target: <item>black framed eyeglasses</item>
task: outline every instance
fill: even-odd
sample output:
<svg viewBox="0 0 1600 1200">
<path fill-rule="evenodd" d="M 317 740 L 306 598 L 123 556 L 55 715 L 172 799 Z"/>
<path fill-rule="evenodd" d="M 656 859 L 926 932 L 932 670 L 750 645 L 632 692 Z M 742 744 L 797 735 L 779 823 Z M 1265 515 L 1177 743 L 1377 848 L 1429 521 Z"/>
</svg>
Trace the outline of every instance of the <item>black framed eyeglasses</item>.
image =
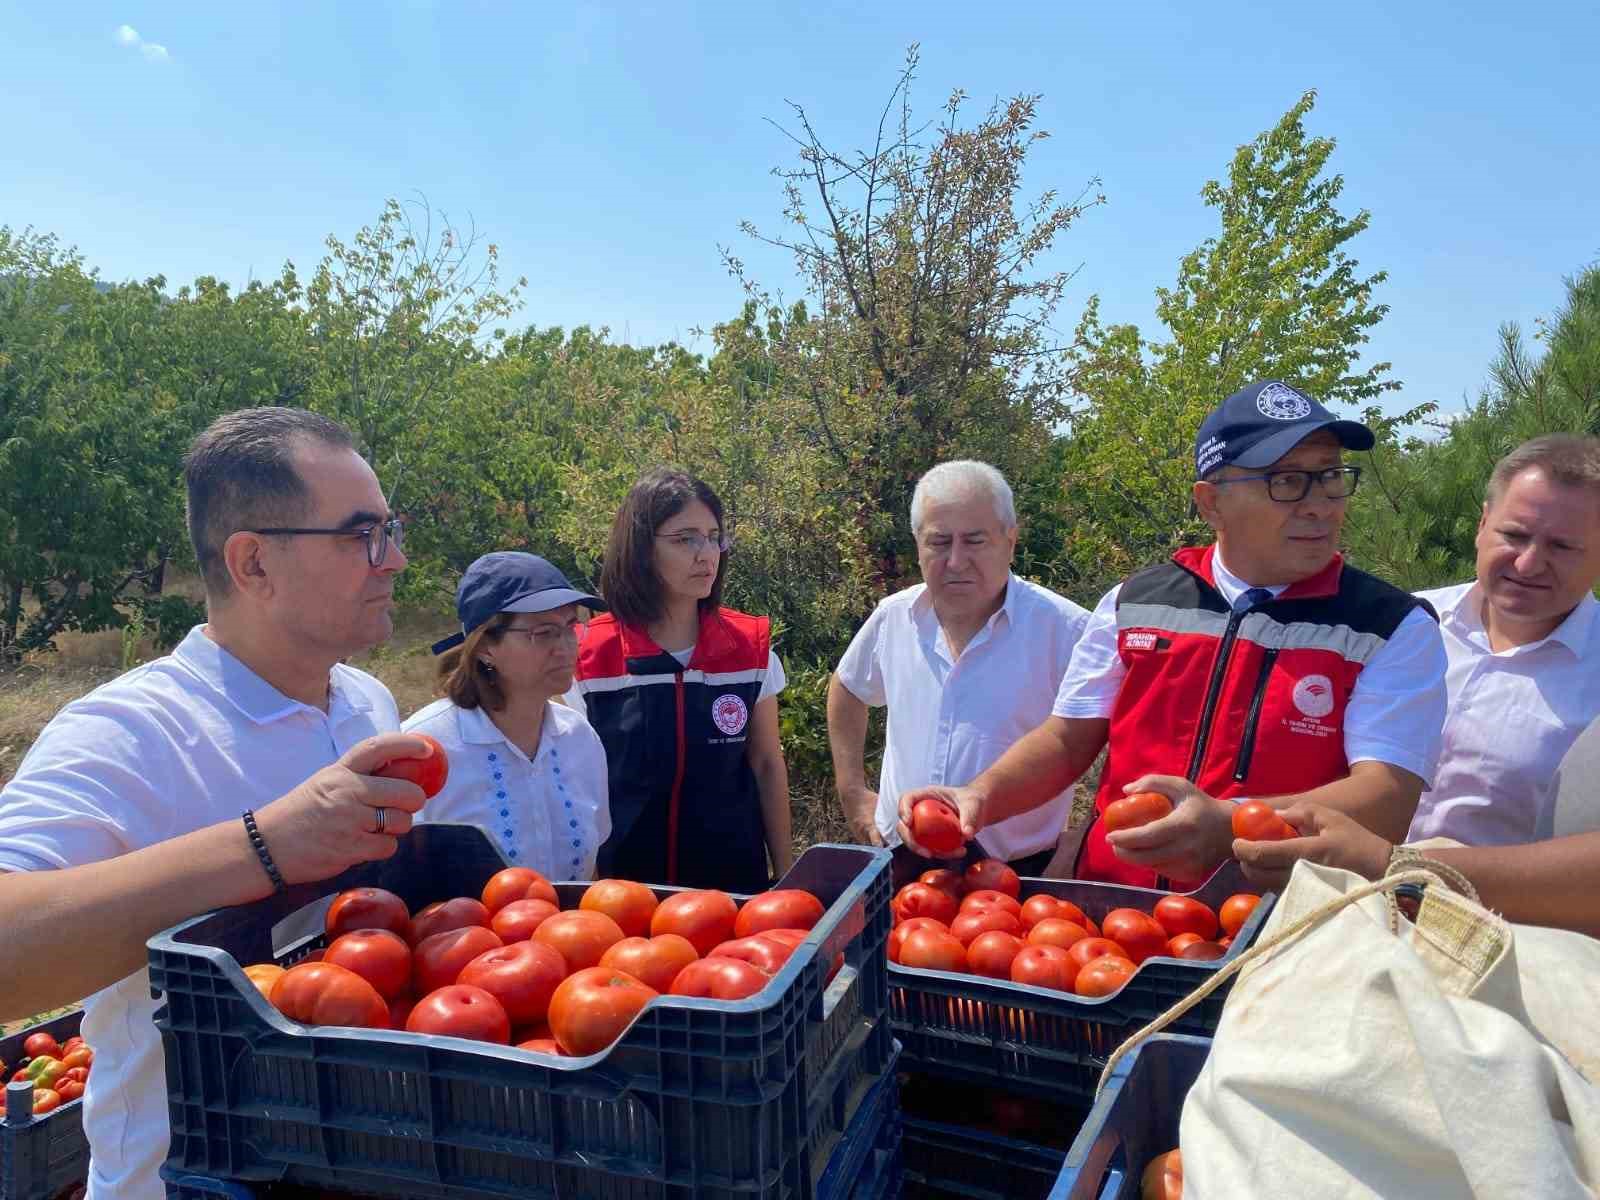
<svg viewBox="0 0 1600 1200">
<path fill-rule="evenodd" d="M 338 528 L 295 528 L 285 527 L 244 530 L 261 536 L 299 536 L 306 535 L 339 536 L 364 539 L 369 565 L 375 568 L 381 566 L 385 560 L 391 543 L 397 548 L 403 548 L 407 522 L 397 517 L 387 521 L 366 526 Z"/>
<path fill-rule="evenodd" d="M 1267 471 L 1261 474 L 1212 480 L 1216 486 L 1251 481 L 1265 481 L 1270 499 L 1284 503 L 1298 503 L 1308 495 L 1313 482 L 1317 482 L 1328 499 L 1345 499 L 1356 491 L 1362 471 L 1361 467 L 1341 466 L 1318 471 L 1298 470 Z"/>
</svg>

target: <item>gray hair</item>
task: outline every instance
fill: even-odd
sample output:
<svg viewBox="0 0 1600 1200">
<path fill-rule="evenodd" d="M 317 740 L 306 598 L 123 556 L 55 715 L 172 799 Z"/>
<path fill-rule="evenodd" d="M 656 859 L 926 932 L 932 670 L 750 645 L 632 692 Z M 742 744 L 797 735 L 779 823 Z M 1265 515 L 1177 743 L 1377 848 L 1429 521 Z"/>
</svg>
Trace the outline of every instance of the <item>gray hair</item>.
<svg viewBox="0 0 1600 1200">
<path fill-rule="evenodd" d="M 1528 470 L 1538 469 L 1553 483 L 1570 487 L 1586 488 L 1600 497 L 1600 438 L 1566 433 L 1556 433 L 1534 438 L 1517 447 L 1495 464 L 1486 488 L 1486 502 L 1492 508 L 1513 479 Z"/>
<path fill-rule="evenodd" d="M 989 464 L 974 460 L 954 460 L 937 464 L 926 472 L 917 483 L 911 500 L 910 517 L 913 534 L 919 532 L 928 503 L 966 499 L 976 495 L 985 495 L 991 499 L 997 516 L 1005 530 L 1014 529 L 1017 525 L 1012 489 L 1000 472 Z"/>
</svg>

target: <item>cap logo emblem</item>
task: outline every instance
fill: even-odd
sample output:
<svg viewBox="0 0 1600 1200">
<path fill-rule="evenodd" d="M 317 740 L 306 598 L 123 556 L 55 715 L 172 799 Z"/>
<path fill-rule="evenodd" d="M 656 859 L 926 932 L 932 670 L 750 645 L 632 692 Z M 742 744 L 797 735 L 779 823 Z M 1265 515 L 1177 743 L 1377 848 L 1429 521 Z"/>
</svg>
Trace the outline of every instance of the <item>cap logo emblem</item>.
<svg viewBox="0 0 1600 1200">
<path fill-rule="evenodd" d="M 1276 420 L 1289 421 L 1298 420 L 1310 415 L 1312 408 L 1310 400 L 1294 389 L 1279 382 L 1272 382 L 1262 389 L 1256 399 L 1256 406 L 1263 416 Z"/>
</svg>

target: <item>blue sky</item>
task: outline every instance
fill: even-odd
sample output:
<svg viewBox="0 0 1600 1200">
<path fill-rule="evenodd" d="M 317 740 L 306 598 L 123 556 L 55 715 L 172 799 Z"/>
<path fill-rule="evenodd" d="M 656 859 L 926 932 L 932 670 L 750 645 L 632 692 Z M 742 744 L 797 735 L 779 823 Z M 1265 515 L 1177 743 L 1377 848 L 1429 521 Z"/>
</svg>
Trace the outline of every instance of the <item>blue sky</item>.
<svg viewBox="0 0 1600 1200">
<path fill-rule="evenodd" d="M 1070 193 L 1097 174 L 1109 199 L 1060 240 L 1055 266 L 1082 266 L 1062 322 L 1068 328 L 1091 291 L 1101 296 L 1105 319 L 1150 324 L 1155 287 L 1172 282 L 1179 257 L 1215 229 L 1197 190 L 1309 87 L 1320 93 L 1310 130 L 1337 138 L 1347 211 L 1371 209 L 1372 229 L 1352 246 L 1364 269 L 1390 272 L 1379 297 L 1392 306 L 1368 353 L 1393 362 L 1406 405 L 1432 399 L 1452 411 L 1479 388 L 1500 321 L 1530 323 L 1559 303 L 1562 277 L 1600 257 L 1600 104 L 1594 84 L 1600 5 L 1452 3 L 1045 5 L 566 5 L 290 4 L 275 6 L 0 3 L 0 88 L 8 139 L 0 170 L 0 224 L 54 230 L 110 277 L 272 277 L 287 258 L 309 269 L 329 232 L 346 237 L 376 217 L 384 197 L 422 194 L 457 220 L 469 217 L 498 244 L 510 275 L 527 275 L 527 323 L 606 326 L 634 343 L 677 338 L 734 314 L 742 297 L 719 263 L 718 243 L 732 247 L 764 281 L 784 286 L 789 264 L 738 233 L 741 218 L 774 228 L 782 200 L 769 168 L 789 161 L 790 145 L 768 122 L 799 100 L 836 145 L 864 143 L 911 41 L 923 45 L 918 105 L 931 115 L 950 88 L 963 87 L 978 105 L 1020 92 L 1041 92 L 1040 125 L 1053 134 L 1030 159 L 1031 185 Z"/>
</svg>

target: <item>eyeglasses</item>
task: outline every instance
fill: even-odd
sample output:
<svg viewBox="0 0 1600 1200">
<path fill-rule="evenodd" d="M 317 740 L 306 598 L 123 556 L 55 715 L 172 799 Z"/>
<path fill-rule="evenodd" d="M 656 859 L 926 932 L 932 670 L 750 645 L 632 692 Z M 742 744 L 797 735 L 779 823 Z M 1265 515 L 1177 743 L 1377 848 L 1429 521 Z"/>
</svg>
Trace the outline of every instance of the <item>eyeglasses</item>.
<svg viewBox="0 0 1600 1200">
<path fill-rule="evenodd" d="M 524 635 L 535 648 L 545 651 L 552 650 L 568 640 L 577 641 L 582 623 L 576 618 L 560 625 L 545 625 L 533 627 L 505 626 L 503 633 L 515 633 Z"/>
<path fill-rule="evenodd" d="M 674 548 L 683 552 L 697 554 L 708 548 L 714 548 L 719 554 L 725 553 L 731 548 L 732 540 L 731 535 L 719 534 L 714 537 L 709 537 L 697 531 L 687 531 L 668 535 L 656 535 L 657 539 L 664 541 Z"/>
<path fill-rule="evenodd" d="M 402 518 L 393 518 L 388 521 L 363 527 L 349 528 L 292 528 L 286 527 L 243 530 L 262 536 L 295 536 L 306 535 L 343 536 L 365 540 L 368 564 L 375 568 L 383 564 L 391 543 L 398 549 L 403 547 L 407 523 Z"/>
<path fill-rule="evenodd" d="M 1250 481 L 1265 480 L 1270 499 L 1284 503 L 1297 503 L 1308 495 L 1313 482 L 1317 482 L 1328 499 L 1343 499 L 1353 494 L 1357 487 L 1362 469 L 1354 466 L 1340 466 L 1319 471 L 1297 470 L 1269 471 L 1261 474 L 1212 480 L 1213 484 L 1219 486 Z"/>
</svg>

